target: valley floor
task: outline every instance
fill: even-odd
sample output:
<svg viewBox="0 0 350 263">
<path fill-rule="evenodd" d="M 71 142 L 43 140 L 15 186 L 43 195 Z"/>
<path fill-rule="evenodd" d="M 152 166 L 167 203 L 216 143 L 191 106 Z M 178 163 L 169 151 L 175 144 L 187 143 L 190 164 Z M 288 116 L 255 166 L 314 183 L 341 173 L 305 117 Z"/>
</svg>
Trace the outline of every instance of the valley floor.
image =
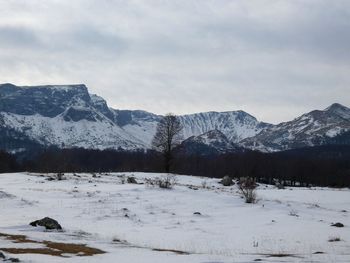
<svg viewBox="0 0 350 263">
<path fill-rule="evenodd" d="M 54 175 L 44 174 L 15 173 L 17 174 L 0 174 L 0 249 L 6 256 L 19 258 L 23 262 L 139 262 L 166 263 L 177 262 L 205 263 L 242 262 L 350 262 L 350 189 L 312 188 L 288 188 L 279 190 L 272 186 L 260 185 L 257 191 L 259 201 L 255 204 L 246 204 L 237 191 L 237 186 L 225 187 L 218 183 L 219 179 L 214 179 L 186 176 L 177 176 L 178 181 L 176 186 L 170 190 L 151 187 L 144 184 L 146 178 L 165 176 L 160 174 L 134 173 L 90 174 L 65 174 L 65 180 L 47 180 Z M 70 252 L 65 251 L 58 255 L 34 254 L 52 243 L 46 241 L 75 244 L 85 244 L 89 247 L 98 249 L 107 253 L 84 256 L 84 251 Z M 64 232 L 49 231 L 30 226 L 30 222 L 47 216 L 55 219 L 63 226 Z M 134 176 L 139 184 L 127 184 L 127 176 Z M 342 229 L 330 225 L 339 221 L 345 225 Z M 22 235 L 26 237 L 13 236 Z"/>
</svg>

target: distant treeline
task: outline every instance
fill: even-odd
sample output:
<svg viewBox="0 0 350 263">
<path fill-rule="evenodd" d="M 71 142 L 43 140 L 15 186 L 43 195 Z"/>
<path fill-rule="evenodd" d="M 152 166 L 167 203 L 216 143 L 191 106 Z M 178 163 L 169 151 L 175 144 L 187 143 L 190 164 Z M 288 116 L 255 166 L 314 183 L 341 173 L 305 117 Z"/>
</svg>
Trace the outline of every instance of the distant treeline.
<svg viewBox="0 0 350 263">
<path fill-rule="evenodd" d="M 203 156 L 178 154 L 171 167 L 173 173 L 220 178 L 226 175 L 238 178 L 247 176 L 256 178 L 258 182 L 271 183 L 276 179 L 283 183 L 290 185 L 300 185 L 307 186 L 311 185 L 341 187 L 350 187 L 350 146 L 342 145 L 323 146 L 293 150 L 275 153 L 264 153 L 252 151 L 247 151 L 243 153 L 235 153 Z M 110 150 L 62 149 L 47 149 L 39 152 L 30 159 L 22 159 L 17 162 L 15 156 L 0 151 L 0 172 L 30 171 L 35 172 L 126 172 L 130 171 L 153 172 L 163 172 L 163 166 L 162 157 L 159 153 L 152 151 L 127 152 Z"/>
</svg>

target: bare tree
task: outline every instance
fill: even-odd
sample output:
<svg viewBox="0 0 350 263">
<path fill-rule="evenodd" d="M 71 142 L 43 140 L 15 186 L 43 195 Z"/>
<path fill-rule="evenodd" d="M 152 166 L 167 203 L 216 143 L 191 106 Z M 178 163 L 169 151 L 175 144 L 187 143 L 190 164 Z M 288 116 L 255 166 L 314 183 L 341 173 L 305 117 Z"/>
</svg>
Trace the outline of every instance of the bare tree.
<svg viewBox="0 0 350 263">
<path fill-rule="evenodd" d="M 239 192 L 243 198 L 244 198 L 246 203 L 255 203 L 257 202 L 257 198 L 255 190 L 257 186 L 255 181 L 256 180 L 250 177 L 241 177 L 239 181 Z"/>
<path fill-rule="evenodd" d="M 152 143 L 152 147 L 163 154 L 164 160 L 164 164 L 165 172 L 169 173 L 172 160 L 173 160 L 173 151 L 175 147 L 181 143 L 182 137 L 182 131 L 183 127 L 180 121 L 176 115 L 169 113 L 164 116 L 159 122 L 157 126 L 156 133 L 153 139 Z"/>
</svg>

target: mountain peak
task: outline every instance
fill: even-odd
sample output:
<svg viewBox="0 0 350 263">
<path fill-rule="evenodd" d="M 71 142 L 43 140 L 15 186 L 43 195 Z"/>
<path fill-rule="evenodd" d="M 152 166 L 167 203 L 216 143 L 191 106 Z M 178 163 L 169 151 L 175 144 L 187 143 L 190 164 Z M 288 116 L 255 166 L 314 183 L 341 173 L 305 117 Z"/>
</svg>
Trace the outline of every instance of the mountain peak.
<svg viewBox="0 0 350 263">
<path fill-rule="evenodd" d="M 326 108 L 325 111 L 329 111 L 340 110 L 350 110 L 350 109 L 343 105 L 339 103 L 333 103 L 333 104 Z"/>
<path fill-rule="evenodd" d="M 350 108 L 348 108 L 345 106 L 338 103 L 335 103 L 333 104 L 324 110 L 324 111 L 329 113 L 334 114 L 342 118 L 350 120 Z"/>
</svg>

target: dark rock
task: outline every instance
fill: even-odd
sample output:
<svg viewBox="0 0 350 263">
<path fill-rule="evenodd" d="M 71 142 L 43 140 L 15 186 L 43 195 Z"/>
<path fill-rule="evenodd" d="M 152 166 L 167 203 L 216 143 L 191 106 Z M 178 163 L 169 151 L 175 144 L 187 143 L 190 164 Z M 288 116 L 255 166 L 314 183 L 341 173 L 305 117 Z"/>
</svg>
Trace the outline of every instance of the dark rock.
<svg viewBox="0 0 350 263">
<path fill-rule="evenodd" d="M 64 177 L 64 173 L 57 173 L 56 177 L 57 179 L 57 180 L 61 181 L 59 180 L 64 180 L 65 178 Z"/>
<path fill-rule="evenodd" d="M 201 213 L 199 212 L 195 212 L 192 214 L 197 215 L 201 215 Z"/>
<path fill-rule="evenodd" d="M 131 176 L 127 178 L 127 183 L 132 184 L 137 184 L 137 182 L 135 178 L 136 177 Z"/>
<path fill-rule="evenodd" d="M 51 218 L 47 217 L 45 217 L 45 218 L 31 222 L 30 225 L 33 226 L 43 226 L 47 229 L 52 230 L 62 230 L 62 228 L 60 224 L 55 220 Z"/>
<path fill-rule="evenodd" d="M 0 253 L 0 258 L 5 259 L 5 255 L 1 252 Z"/>
<path fill-rule="evenodd" d="M 344 227 L 344 225 L 342 223 L 338 222 L 333 224 L 330 226 L 339 227 Z"/>
<path fill-rule="evenodd" d="M 10 258 L 5 261 L 15 262 L 19 262 L 21 261 L 17 258 Z"/>
<path fill-rule="evenodd" d="M 234 184 L 234 183 L 231 177 L 227 176 L 224 176 L 222 180 L 221 179 L 221 184 L 224 186 L 230 186 Z"/>
</svg>

